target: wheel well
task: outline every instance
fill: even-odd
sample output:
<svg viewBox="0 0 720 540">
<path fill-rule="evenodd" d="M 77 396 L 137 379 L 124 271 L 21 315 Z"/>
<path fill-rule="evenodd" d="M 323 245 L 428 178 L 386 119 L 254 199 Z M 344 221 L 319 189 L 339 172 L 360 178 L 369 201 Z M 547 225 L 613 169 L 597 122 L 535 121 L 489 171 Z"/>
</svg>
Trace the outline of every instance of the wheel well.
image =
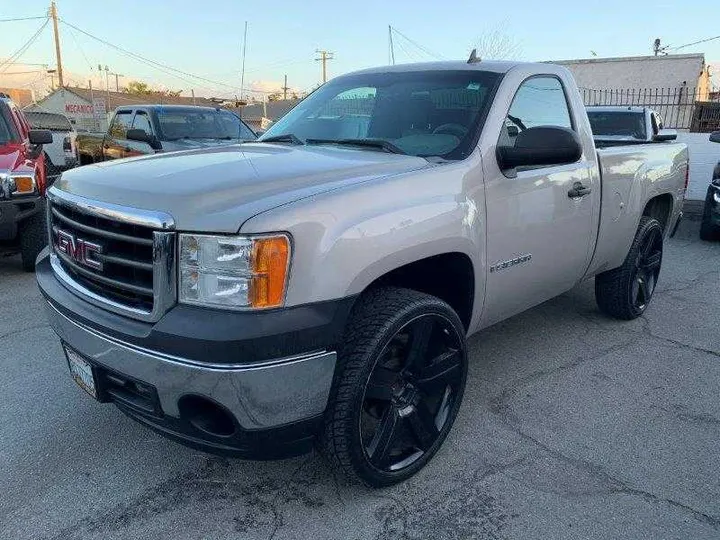
<svg viewBox="0 0 720 540">
<path fill-rule="evenodd" d="M 665 231 L 673 208 L 673 197 L 669 194 L 663 194 L 650 199 L 646 205 L 642 216 L 648 216 L 657 219 Z"/>
<path fill-rule="evenodd" d="M 82 153 L 80 154 L 79 155 L 79 161 L 80 165 L 86 165 L 94 163 L 94 160 L 91 155 L 83 153 Z"/>
<path fill-rule="evenodd" d="M 468 329 L 472 315 L 475 288 L 473 266 L 469 257 L 464 254 L 455 252 L 443 254 L 422 259 L 398 268 L 382 276 L 374 281 L 369 288 L 391 286 L 408 288 L 438 297 L 446 302 L 455 310 L 466 329 Z"/>
</svg>

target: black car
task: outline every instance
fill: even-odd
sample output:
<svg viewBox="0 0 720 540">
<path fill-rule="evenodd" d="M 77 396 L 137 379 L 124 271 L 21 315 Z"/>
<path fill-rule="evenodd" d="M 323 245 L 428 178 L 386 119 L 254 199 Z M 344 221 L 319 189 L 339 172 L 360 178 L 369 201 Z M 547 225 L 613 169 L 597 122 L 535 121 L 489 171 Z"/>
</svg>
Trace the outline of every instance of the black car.
<svg viewBox="0 0 720 540">
<path fill-rule="evenodd" d="M 714 167 L 713 177 L 707 191 L 701 225 L 700 232 L 701 239 L 706 240 L 713 240 L 720 239 L 720 162 Z M 715 132 L 710 135 L 710 140 L 714 142 L 720 142 L 720 132 Z"/>
</svg>

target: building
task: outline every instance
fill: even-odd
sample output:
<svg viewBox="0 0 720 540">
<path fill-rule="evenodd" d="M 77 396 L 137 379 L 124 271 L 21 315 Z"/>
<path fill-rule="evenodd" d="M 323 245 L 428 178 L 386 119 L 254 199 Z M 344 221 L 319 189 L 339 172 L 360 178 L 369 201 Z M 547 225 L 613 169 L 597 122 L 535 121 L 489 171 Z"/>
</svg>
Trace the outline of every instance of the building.
<svg viewBox="0 0 720 540">
<path fill-rule="evenodd" d="M 596 58 L 558 61 L 552 62 L 567 67 L 572 73 L 579 87 L 592 90 L 613 89 L 679 88 L 683 86 L 696 90 L 699 100 L 706 100 L 710 91 L 710 70 L 703 54 L 682 54 L 680 55 L 646 56 L 607 58 Z"/>
<path fill-rule="evenodd" d="M 130 105 L 163 103 L 177 105 L 217 106 L 216 102 L 207 98 L 197 97 L 172 97 L 155 94 L 149 95 L 133 95 L 121 92 L 110 92 L 74 87 L 66 87 L 56 89 L 43 99 L 27 108 L 29 110 L 37 110 L 64 114 L 78 130 L 97 131 L 106 131 L 108 124 L 108 117 L 117 107 Z"/>
<path fill-rule="evenodd" d="M 32 91 L 28 89 L 12 88 L 0 87 L 0 94 L 4 94 L 10 97 L 11 100 L 18 106 L 22 108 L 25 107 L 33 102 L 33 98 Z"/>
<path fill-rule="evenodd" d="M 558 61 L 552 62 L 567 67 L 572 73 L 581 91 L 586 105 L 635 105 L 651 107 L 658 111 L 665 120 L 666 127 L 682 129 L 690 129 L 696 102 L 709 101 L 711 93 L 710 67 L 705 61 L 704 54 L 683 54 L 679 55 L 644 56 L 609 58 L 596 58 Z"/>
</svg>

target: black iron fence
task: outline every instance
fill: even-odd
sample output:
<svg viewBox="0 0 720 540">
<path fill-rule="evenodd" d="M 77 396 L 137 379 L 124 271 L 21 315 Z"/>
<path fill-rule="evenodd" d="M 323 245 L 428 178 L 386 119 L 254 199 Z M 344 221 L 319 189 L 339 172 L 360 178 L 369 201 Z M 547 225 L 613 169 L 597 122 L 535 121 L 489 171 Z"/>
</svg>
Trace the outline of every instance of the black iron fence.
<svg viewBox="0 0 720 540">
<path fill-rule="evenodd" d="M 672 88 L 639 88 L 617 89 L 598 89 L 580 88 L 585 105 L 614 106 L 642 106 L 649 107 L 657 111 L 663 118 L 665 127 L 669 128 L 699 131 L 711 130 L 714 123 L 720 122 L 720 102 L 710 101 L 714 95 L 706 89 L 701 89 L 684 86 Z"/>
</svg>

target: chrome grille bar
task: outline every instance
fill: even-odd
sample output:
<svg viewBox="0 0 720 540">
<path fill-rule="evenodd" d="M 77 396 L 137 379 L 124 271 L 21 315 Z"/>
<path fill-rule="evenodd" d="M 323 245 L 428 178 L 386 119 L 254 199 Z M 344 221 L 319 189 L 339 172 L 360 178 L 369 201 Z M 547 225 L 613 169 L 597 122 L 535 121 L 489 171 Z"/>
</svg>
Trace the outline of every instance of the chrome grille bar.
<svg viewBox="0 0 720 540">
<path fill-rule="evenodd" d="M 68 288 L 87 301 L 110 311 L 148 322 L 155 322 L 176 303 L 176 259 L 174 225 L 171 216 L 160 212 L 140 210 L 89 200 L 52 187 L 48 192 L 48 230 L 51 241 L 51 264 L 58 279 Z M 61 252 L 56 243 L 60 229 L 63 234 L 62 239 L 94 244 L 96 251 L 94 258 L 102 264 L 91 263 L 64 247 Z"/>
</svg>

